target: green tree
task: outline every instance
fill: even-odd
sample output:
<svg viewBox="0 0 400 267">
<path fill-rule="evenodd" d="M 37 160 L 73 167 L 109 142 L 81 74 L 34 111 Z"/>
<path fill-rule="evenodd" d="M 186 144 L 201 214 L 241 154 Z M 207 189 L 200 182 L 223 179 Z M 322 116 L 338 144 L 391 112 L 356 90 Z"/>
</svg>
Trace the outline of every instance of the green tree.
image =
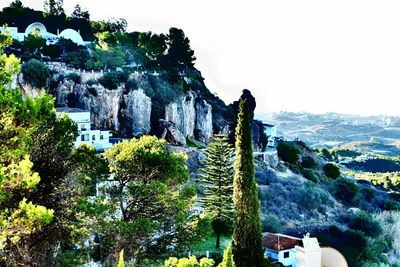
<svg viewBox="0 0 400 267">
<path fill-rule="evenodd" d="M 46 86 L 47 80 L 50 76 L 50 72 L 48 67 L 42 62 L 35 59 L 32 59 L 27 62 L 26 62 L 22 65 L 21 72 L 23 75 L 24 79 L 26 82 L 34 87 L 38 88 L 42 88 Z"/>
<path fill-rule="evenodd" d="M 74 18 L 79 19 L 83 19 L 87 21 L 90 21 L 90 15 L 88 11 L 87 10 L 83 10 L 79 4 L 77 4 L 74 8 L 74 10 L 71 16 Z"/>
<path fill-rule="evenodd" d="M 43 265 L 48 266 L 53 264 L 53 253 L 58 250 L 58 244 L 63 249 L 67 243 L 77 244 L 77 237 L 82 236 L 85 241 L 90 234 L 87 225 L 93 221 L 93 214 L 88 218 L 82 204 L 93 185 L 92 181 L 94 177 L 101 177 L 100 170 L 104 169 L 104 165 L 94 149 L 84 147 L 73 150 L 73 142 L 77 135 L 77 126 L 66 116 L 56 117 L 53 97 L 44 94 L 33 99 L 25 96 L 18 90 L 6 89 L 5 85 L 11 81 L 13 74 L 17 73 L 19 68 L 18 61 L 14 56 L 1 55 L 0 61 L 0 222 L 1 252 L 3 256 L 0 261 L 0 265 L 13 265 L 17 262 L 25 266 Z M 8 38 L 0 34 L 0 51 L 9 43 Z"/>
<path fill-rule="evenodd" d="M 134 139 L 116 144 L 104 154 L 109 163 L 110 171 L 114 177 L 113 186 L 105 189 L 111 196 L 111 203 L 120 217 L 114 220 L 104 234 L 110 241 L 111 246 L 108 251 L 112 254 L 115 249 L 124 247 L 126 255 L 133 256 L 139 259 L 147 255 L 163 252 L 167 245 L 173 243 L 183 244 L 181 239 L 186 237 L 185 233 L 190 232 L 190 223 L 187 219 L 190 204 L 192 203 L 195 192 L 192 187 L 182 186 L 188 177 L 187 168 L 184 164 L 187 158 L 185 154 L 168 152 L 165 140 L 160 140 L 153 136 L 144 136 L 138 139 Z M 150 240 L 157 230 L 157 238 Z M 145 248 L 142 244 L 148 244 Z"/>
<path fill-rule="evenodd" d="M 221 234 L 229 232 L 229 229 L 233 222 L 234 209 L 232 195 L 233 197 L 233 166 L 232 162 L 234 154 L 233 150 L 228 142 L 228 138 L 224 135 L 216 135 L 205 151 L 205 155 L 206 155 L 204 168 L 202 169 L 201 182 L 204 189 L 205 196 L 201 200 L 207 212 L 211 217 L 213 221 L 212 223 L 214 231 L 216 235 L 216 248 L 220 248 L 220 238 Z"/>
<path fill-rule="evenodd" d="M 191 49 L 189 40 L 184 34 L 183 30 L 175 28 L 170 28 L 167 36 L 168 52 L 168 57 L 169 61 L 173 66 L 186 65 L 193 66 L 196 59 L 194 55 L 194 51 Z"/>
<path fill-rule="evenodd" d="M 234 164 L 235 171 L 234 182 L 234 202 L 236 210 L 236 222 L 233 235 L 234 261 L 238 267 L 253 266 L 262 266 L 263 262 L 262 239 L 261 231 L 260 210 L 258 196 L 258 189 L 255 181 L 254 172 L 254 167 L 252 143 L 249 106 L 247 100 L 241 100 L 239 104 L 239 110 L 236 131 L 236 158 Z"/>
<path fill-rule="evenodd" d="M 235 267 L 235 265 L 232 252 L 231 246 L 230 245 L 225 249 L 224 253 L 223 260 L 218 266 L 219 267 Z"/>
<path fill-rule="evenodd" d="M 22 4 L 21 0 L 14 0 L 14 1 L 10 3 L 9 7 L 15 9 L 19 9 L 23 8 L 23 4 Z"/>
<path fill-rule="evenodd" d="M 40 53 L 45 46 L 46 48 L 46 41 L 41 35 L 39 30 L 35 29 L 25 38 L 25 39 L 23 43 L 23 49 L 25 53 L 30 54 L 30 56 L 35 55 L 40 55 Z"/>
<path fill-rule="evenodd" d="M 44 9 L 48 14 L 53 15 L 60 15 L 64 14 L 63 1 L 64 0 L 45 0 L 44 3 Z"/>
</svg>

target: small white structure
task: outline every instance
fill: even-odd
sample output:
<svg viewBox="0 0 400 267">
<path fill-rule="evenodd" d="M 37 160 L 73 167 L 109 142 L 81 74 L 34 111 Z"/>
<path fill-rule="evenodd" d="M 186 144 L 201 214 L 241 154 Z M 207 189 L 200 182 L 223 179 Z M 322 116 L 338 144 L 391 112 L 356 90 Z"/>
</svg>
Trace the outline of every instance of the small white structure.
<svg viewBox="0 0 400 267">
<path fill-rule="evenodd" d="M 272 124 L 267 123 L 263 123 L 264 129 L 264 131 L 268 138 L 268 141 L 267 148 L 275 148 L 275 139 L 277 136 L 277 126 Z"/>
<path fill-rule="evenodd" d="M 279 263 L 286 267 L 296 267 L 296 246 L 301 245 L 301 240 L 302 239 L 282 234 L 264 233 L 263 238 L 263 246 L 265 250 L 264 255 L 270 259 L 274 263 Z"/>
<path fill-rule="evenodd" d="M 311 238 L 309 234 L 310 233 L 307 233 L 302 240 L 302 246 L 298 245 L 295 247 L 296 253 L 296 266 L 299 267 L 311 267 L 322 266 L 321 263 L 321 249 L 318 242 L 317 238 Z"/>
<path fill-rule="evenodd" d="M 348 267 L 348 264 L 345 258 L 340 252 L 333 248 L 327 247 L 323 247 L 322 249 L 321 266 L 326 267 Z"/>
<path fill-rule="evenodd" d="M 84 41 L 79 32 L 73 29 L 66 29 L 59 33 L 55 34 L 48 32 L 44 24 L 38 22 L 34 22 L 27 27 L 24 32 L 19 32 L 17 27 L 12 27 L 0 28 L 0 32 L 9 32 L 12 38 L 21 42 L 24 41 L 27 36 L 34 31 L 38 31 L 41 36 L 47 41 L 47 44 L 53 44 L 57 42 L 61 38 L 69 39 L 79 45 L 85 45 L 89 43 Z"/>
<path fill-rule="evenodd" d="M 56 111 L 57 116 L 59 116 L 64 112 L 69 118 L 75 122 L 78 126 L 79 135 L 74 143 L 75 147 L 77 147 L 81 144 L 85 144 L 92 145 L 98 150 L 103 151 L 108 149 L 112 147 L 112 145 L 109 141 L 110 134 L 109 131 L 103 131 L 95 129 L 91 129 L 90 113 L 91 112 L 76 108 L 70 108 L 64 107 L 66 108 L 57 108 Z"/>
</svg>

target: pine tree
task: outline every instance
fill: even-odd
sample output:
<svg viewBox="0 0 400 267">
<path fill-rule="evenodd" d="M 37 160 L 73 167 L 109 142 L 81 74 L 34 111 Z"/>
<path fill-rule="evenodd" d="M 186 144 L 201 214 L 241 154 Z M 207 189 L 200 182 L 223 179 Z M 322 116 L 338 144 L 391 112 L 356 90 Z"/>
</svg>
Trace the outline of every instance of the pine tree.
<svg viewBox="0 0 400 267">
<path fill-rule="evenodd" d="M 262 238 L 261 232 L 260 211 L 258 196 L 258 189 L 255 181 L 251 129 L 251 123 L 248 100 L 241 100 L 239 106 L 239 110 L 236 131 L 236 158 L 234 164 L 235 173 L 234 180 L 234 202 L 236 210 L 236 216 L 235 227 L 233 235 L 234 260 L 237 267 L 243 267 L 252 266 L 257 267 L 262 266 L 263 261 Z"/>
<path fill-rule="evenodd" d="M 226 136 L 221 134 L 215 136 L 212 143 L 207 148 L 205 152 L 206 156 L 205 162 L 205 166 L 202 171 L 202 179 L 201 181 L 205 190 L 205 197 L 200 200 L 203 203 L 207 213 L 211 216 L 214 232 L 216 236 L 216 248 L 220 248 L 220 238 L 221 234 L 226 233 L 230 225 L 232 225 L 232 220 L 234 212 L 232 196 L 233 196 L 233 167 L 232 160 L 234 152 L 230 145 Z"/>
<path fill-rule="evenodd" d="M 218 266 L 219 267 L 235 267 L 235 265 L 232 252 L 231 246 L 230 245 L 225 249 L 224 253 L 223 260 Z"/>
</svg>

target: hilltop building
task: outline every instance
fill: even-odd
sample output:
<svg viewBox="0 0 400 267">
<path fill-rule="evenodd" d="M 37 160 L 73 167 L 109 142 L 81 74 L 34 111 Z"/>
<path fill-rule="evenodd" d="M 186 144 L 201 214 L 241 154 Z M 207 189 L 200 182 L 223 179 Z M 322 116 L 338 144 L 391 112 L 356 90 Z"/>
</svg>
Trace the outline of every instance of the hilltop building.
<svg viewBox="0 0 400 267">
<path fill-rule="evenodd" d="M 36 22 L 31 24 L 26 28 L 24 32 L 19 32 L 18 27 L 12 27 L 0 28 L 0 32 L 9 32 L 12 38 L 21 42 L 23 42 L 27 36 L 35 30 L 39 31 L 40 35 L 46 40 L 48 45 L 57 43 L 60 38 L 68 39 L 74 42 L 79 45 L 86 45 L 90 43 L 83 40 L 82 36 L 80 35 L 79 30 L 77 31 L 73 29 L 64 29 L 61 33 L 58 29 L 57 34 L 49 33 L 46 28 L 42 23 Z"/>
<path fill-rule="evenodd" d="M 99 151 L 103 151 L 108 149 L 112 147 L 112 145 L 109 140 L 111 134 L 107 131 L 103 131 L 91 128 L 90 113 L 91 112 L 76 108 L 70 108 L 64 107 L 66 108 L 57 108 L 56 111 L 57 116 L 59 116 L 64 112 L 69 118 L 75 122 L 78 126 L 79 135 L 74 143 L 74 146 L 77 147 L 81 144 L 85 144 L 92 145 Z"/>
</svg>

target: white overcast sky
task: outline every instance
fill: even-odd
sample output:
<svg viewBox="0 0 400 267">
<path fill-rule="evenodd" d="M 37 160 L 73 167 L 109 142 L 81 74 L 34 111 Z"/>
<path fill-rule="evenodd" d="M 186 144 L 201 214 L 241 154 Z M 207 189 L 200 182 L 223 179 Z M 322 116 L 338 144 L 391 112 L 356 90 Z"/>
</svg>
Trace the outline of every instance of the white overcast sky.
<svg viewBox="0 0 400 267">
<path fill-rule="evenodd" d="M 104 19 L 112 17 L 123 17 L 129 22 L 129 31 L 140 31 L 167 32 L 170 26 L 182 28 L 190 39 L 197 57 L 196 66 L 202 73 L 210 90 L 217 93 L 227 104 L 237 99 L 244 88 L 250 89 L 257 99 L 257 112 L 286 111 L 305 111 L 315 113 L 334 112 L 367 115 L 376 114 L 400 115 L 400 1 L 388 0 L 338 0 L 332 1 L 312 0 L 241 0 L 209 0 L 195 1 L 185 0 L 64 0 L 66 13 L 70 14 L 74 6 L 78 3 L 89 10 L 93 19 Z M 22 0 L 23 4 L 32 8 L 41 9 L 43 1 L 35 0 Z M 0 0 L 0 8 L 7 6 L 12 0 Z"/>
</svg>

